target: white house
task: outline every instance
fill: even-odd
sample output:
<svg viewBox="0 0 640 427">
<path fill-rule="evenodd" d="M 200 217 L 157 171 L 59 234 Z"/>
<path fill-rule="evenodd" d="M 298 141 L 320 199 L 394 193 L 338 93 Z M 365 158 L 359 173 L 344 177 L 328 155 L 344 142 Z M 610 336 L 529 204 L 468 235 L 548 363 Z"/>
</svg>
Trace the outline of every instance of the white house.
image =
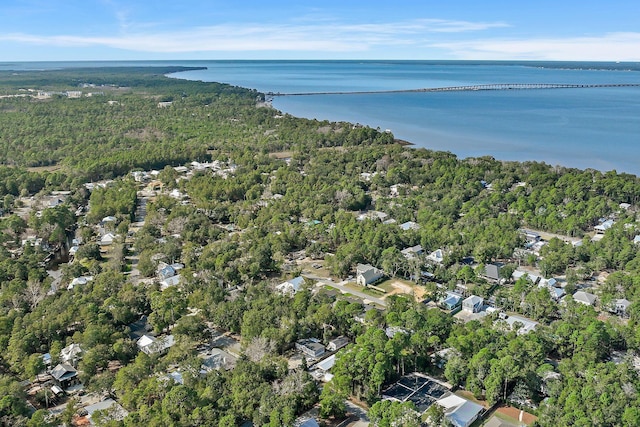
<svg viewBox="0 0 640 427">
<path fill-rule="evenodd" d="M 160 282 L 160 289 L 163 291 L 170 287 L 175 286 L 177 286 L 181 281 L 181 275 L 176 275 L 167 278 L 161 281 Z"/>
<path fill-rule="evenodd" d="M 358 264 L 356 268 L 356 281 L 358 285 L 365 286 L 374 283 L 384 276 L 384 272 L 368 264 Z"/>
<path fill-rule="evenodd" d="M 93 419 L 93 416 L 96 411 L 105 411 L 108 415 L 108 419 L 117 421 L 121 421 L 128 415 L 128 411 L 125 410 L 122 406 L 112 399 L 108 397 L 108 399 L 102 401 L 91 405 L 89 405 L 84 408 L 87 412 L 91 425 L 96 425 L 96 420 Z"/>
<path fill-rule="evenodd" d="M 403 231 L 414 230 L 418 230 L 420 229 L 420 225 L 412 221 L 408 221 L 408 222 L 403 223 L 399 226 Z"/>
<path fill-rule="evenodd" d="M 478 296 L 473 295 L 463 300 L 462 305 L 462 310 L 472 313 L 477 313 L 481 311 L 483 307 L 484 303 L 483 298 Z"/>
<path fill-rule="evenodd" d="M 402 250 L 401 252 L 405 258 L 409 259 L 413 259 L 420 256 L 424 254 L 424 251 L 421 245 L 417 245 L 415 246 L 409 247 Z"/>
<path fill-rule="evenodd" d="M 631 302 L 626 299 L 616 299 L 612 305 L 613 310 L 609 310 L 616 314 L 620 316 L 625 317 L 628 315 L 628 310 L 631 304 Z"/>
<path fill-rule="evenodd" d="M 519 316 L 508 316 L 503 313 L 500 313 L 500 319 L 504 320 L 510 327 L 512 329 L 519 327 L 517 334 L 519 335 L 523 335 L 535 330 L 538 325 L 538 322 Z"/>
<path fill-rule="evenodd" d="M 68 290 L 72 290 L 75 287 L 79 285 L 85 285 L 89 282 L 93 280 L 93 276 L 80 276 L 82 277 L 77 277 L 72 280 L 67 287 Z"/>
<path fill-rule="evenodd" d="M 104 235 L 103 235 L 100 240 L 99 245 L 101 245 L 105 246 L 113 244 L 117 236 L 112 233 L 108 233 Z"/>
<path fill-rule="evenodd" d="M 288 295 L 292 296 L 299 291 L 301 287 L 304 283 L 304 279 L 302 276 L 298 276 L 298 277 L 291 279 L 280 284 L 275 287 L 280 293 L 284 295 Z"/>
<path fill-rule="evenodd" d="M 73 366 L 77 366 L 78 361 L 82 358 L 83 350 L 79 344 L 73 343 L 68 346 L 62 349 L 60 353 L 60 359 L 61 363 L 67 363 Z"/>
<path fill-rule="evenodd" d="M 603 234 L 614 225 L 614 221 L 611 219 L 609 219 L 594 227 L 594 228 L 597 234 Z"/>
<path fill-rule="evenodd" d="M 469 427 L 483 412 L 485 408 L 480 405 L 453 394 L 450 395 L 435 402 L 445 410 L 445 416 L 454 427 Z"/>
<path fill-rule="evenodd" d="M 444 258 L 444 253 L 442 249 L 436 249 L 438 250 L 434 251 L 427 256 L 427 260 L 440 264 L 443 262 Z"/>
<path fill-rule="evenodd" d="M 174 335 L 168 335 L 161 338 L 156 338 L 152 336 L 147 335 L 143 335 L 136 343 L 140 351 L 141 351 L 149 355 L 165 353 L 171 347 L 175 344 Z"/>
</svg>

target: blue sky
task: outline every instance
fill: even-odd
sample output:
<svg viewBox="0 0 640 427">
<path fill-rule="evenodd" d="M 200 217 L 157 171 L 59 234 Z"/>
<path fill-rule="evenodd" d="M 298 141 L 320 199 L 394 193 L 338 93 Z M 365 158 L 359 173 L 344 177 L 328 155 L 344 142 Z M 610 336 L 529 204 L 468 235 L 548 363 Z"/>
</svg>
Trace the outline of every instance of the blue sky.
<svg viewBox="0 0 640 427">
<path fill-rule="evenodd" d="M 640 0 L 540 0 L 534 1 L 504 0 L 411 0 L 407 1 L 349 0 L 316 2 L 268 0 L 240 0 L 234 1 L 192 0 L 0 0 L 0 61 L 203 59 L 410 59 L 567 60 L 640 61 Z"/>
</svg>

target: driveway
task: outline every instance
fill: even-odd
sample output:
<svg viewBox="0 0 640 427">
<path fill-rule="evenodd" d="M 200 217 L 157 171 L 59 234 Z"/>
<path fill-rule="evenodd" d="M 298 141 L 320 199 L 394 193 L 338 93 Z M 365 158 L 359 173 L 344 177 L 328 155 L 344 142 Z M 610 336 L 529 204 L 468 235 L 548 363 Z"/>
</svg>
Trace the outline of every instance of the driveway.
<svg viewBox="0 0 640 427">
<path fill-rule="evenodd" d="M 316 286 L 326 286 L 338 289 L 341 293 L 346 294 L 350 294 L 355 296 L 361 299 L 366 303 L 373 303 L 386 308 L 387 304 L 384 300 L 356 290 L 349 288 L 345 286 L 350 281 L 335 282 L 329 281 L 325 278 L 311 274 L 303 273 L 303 277 L 318 281 L 317 282 Z"/>
</svg>

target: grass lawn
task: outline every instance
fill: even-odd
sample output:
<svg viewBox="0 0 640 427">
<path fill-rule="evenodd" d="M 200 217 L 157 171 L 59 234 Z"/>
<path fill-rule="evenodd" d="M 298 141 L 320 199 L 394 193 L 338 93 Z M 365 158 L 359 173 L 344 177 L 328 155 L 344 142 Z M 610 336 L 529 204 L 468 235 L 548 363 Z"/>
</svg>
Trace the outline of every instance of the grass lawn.
<svg viewBox="0 0 640 427">
<path fill-rule="evenodd" d="M 355 291 L 364 293 L 373 296 L 378 297 L 383 296 L 386 294 L 384 293 L 371 288 L 365 287 L 363 287 L 359 285 L 354 282 L 350 282 L 346 284 L 345 283 L 344 287 Z"/>
</svg>

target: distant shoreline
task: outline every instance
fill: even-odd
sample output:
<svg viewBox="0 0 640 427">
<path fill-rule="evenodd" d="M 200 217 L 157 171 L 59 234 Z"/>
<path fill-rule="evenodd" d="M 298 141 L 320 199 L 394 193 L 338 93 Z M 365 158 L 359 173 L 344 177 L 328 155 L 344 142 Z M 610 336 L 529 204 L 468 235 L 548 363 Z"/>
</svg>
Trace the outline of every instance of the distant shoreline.
<svg viewBox="0 0 640 427">
<path fill-rule="evenodd" d="M 415 146 L 415 144 L 409 141 L 401 139 L 395 138 L 394 137 L 394 142 L 399 145 L 404 146 L 411 147 Z"/>
</svg>

